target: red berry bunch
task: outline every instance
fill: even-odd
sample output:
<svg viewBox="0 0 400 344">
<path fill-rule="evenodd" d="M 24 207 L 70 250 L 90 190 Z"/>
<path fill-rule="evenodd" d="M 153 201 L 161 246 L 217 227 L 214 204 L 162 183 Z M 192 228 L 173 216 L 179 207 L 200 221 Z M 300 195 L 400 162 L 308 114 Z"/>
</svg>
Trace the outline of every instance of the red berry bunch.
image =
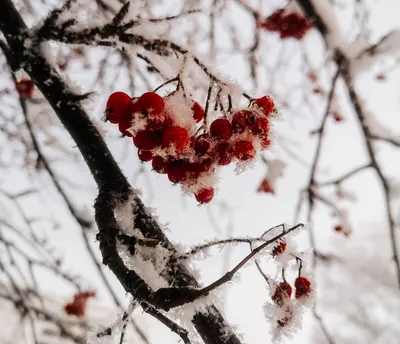
<svg viewBox="0 0 400 344">
<path fill-rule="evenodd" d="M 300 276 L 296 278 L 295 283 L 295 289 L 296 287 L 295 296 L 297 298 L 301 298 L 305 296 L 308 296 L 311 292 L 311 283 L 307 278 Z"/>
<path fill-rule="evenodd" d="M 172 183 L 180 183 L 185 191 L 193 194 L 199 203 L 209 203 L 214 197 L 214 186 L 216 167 L 228 165 L 233 162 L 242 162 L 254 159 L 257 149 L 265 149 L 269 147 L 270 119 L 275 112 L 275 107 L 271 98 L 267 96 L 253 100 L 250 108 L 223 115 L 219 118 L 215 119 L 207 129 L 199 124 L 203 120 L 205 113 L 201 105 L 185 97 L 181 92 L 177 91 L 165 97 L 160 96 L 154 92 L 146 92 L 138 98 L 133 98 L 122 92 L 116 92 L 111 94 L 107 102 L 105 113 L 105 119 L 114 124 L 118 124 L 119 131 L 125 136 L 132 137 L 133 143 L 138 149 L 138 158 L 144 162 L 151 162 L 154 171 L 160 174 L 166 174 Z"/>
<path fill-rule="evenodd" d="M 34 84 L 32 80 L 30 79 L 23 79 L 19 81 L 17 81 L 15 82 L 15 86 L 18 93 L 19 93 L 20 97 L 27 99 L 31 99 L 33 95 L 34 89 Z"/>
<path fill-rule="evenodd" d="M 298 40 L 302 39 L 305 35 L 312 27 L 305 17 L 300 13 L 296 12 L 288 13 L 283 9 L 279 9 L 273 13 L 268 17 L 262 21 L 258 23 L 259 26 L 269 31 L 276 32 L 280 33 L 280 39 L 294 38 Z"/>
<path fill-rule="evenodd" d="M 284 281 L 285 282 L 280 282 L 276 288 L 274 293 L 271 298 L 278 306 L 282 306 L 283 305 L 285 300 L 290 298 L 292 294 L 292 288 L 288 282 Z"/>
</svg>

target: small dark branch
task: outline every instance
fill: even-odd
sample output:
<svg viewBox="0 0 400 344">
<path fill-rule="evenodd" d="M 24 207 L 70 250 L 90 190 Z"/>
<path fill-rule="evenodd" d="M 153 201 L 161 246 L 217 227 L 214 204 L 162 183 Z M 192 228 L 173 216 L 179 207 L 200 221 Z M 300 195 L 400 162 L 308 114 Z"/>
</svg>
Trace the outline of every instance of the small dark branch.
<svg viewBox="0 0 400 344">
<path fill-rule="evenodd" d="M 372 167 L 372 164 L 370 163 L 363 165 L 348 172 L 340 177 L 337 178 L 333 180 L 320 183 L 316 183 L 315 185 L 320 187 L 323 186 L 335 185 L 339 184 L 344 181 L 358 173 L 362 171 L 371 167 Z"/>
<path fill-rule="evenodd" d="M 152 306 L 148 304 L 144 303 L 141 304 L 146 313 L 150 314 L 151 315 L 158 320 L 163 324 L 168 327 L 171 331 L 177 334 L 182 340 L 185 344 L 191 344 L 189 337 L 188 331 L 186 330 L 170 319 L 163 314 Z"/>
<path fill-rule="evenodd" d="M 319 32 L 323 35 L 324 39 L 328 33 L 328 29 L 326 25 L 321 17 L 317 12 L 312 2 L 312 0 L 296 0 L 306 15 L 308 20 L 313 26 L 317 28 Z"/>
<path fill-rule="evenodd" d="M 383 141 L 389 143 L 394 146 L 396 147 L 400 147 L 400 142 L 393 139 L 379 136 L 378 135 L 370 134 L 370 136 L 369 137 L 374 140 Z"/>
<path fill-rule="evenodd" d="M 340 64 L 332 80 L 330 92 L 328 98 L 326 107 L 324 115 L 322 119 L 321 125 L 317 132 L 318 132 L 318 136 L 316 150 L 314 155 L 312 164 L 310 172 L 310 176 L 308 186 L 308 201 L 309 205 L 308 216 L 308 222 L 311 222 L 312 213 L 314 205 L 314 201 L 312 191 L 311 189 L 316 185 L 315 177 L 317 166 L 320 156 L 322 148 L 322 143 L 325 131 L 325 129 L 330 110 L 331 105 L 334 95 L 336 84 L 340 74 Z M 310 238 L 312 247 L 316 246 L 315 245 L 314 238 L 310 230 Z"/>
<path fill-rule="evenodd" d="M 178 82 L 178 84 L 180 80 L 178 75 L 174 78 L 166 81 L 160 85 L 155 89 L 154 88 L 153 92 L 156 92 L 163 87 L 169 84 L 174 82 Z"/>
<path fill-rule="evenodd" d="M 225 244 L 246 243 L 250 244 L 251 242 L 267 241 L 261 237 L 259 238 L 234 238 L 218 240 L 207 243 L 193 247 L 191 250 L 181 255 L 176 258 L 178 261 L 181 260 L 185 260 L 197 254 L 214 246 L 216 246 Z"/>
<path fill-rule="evenodd" d="M 206 129 L 207 127 L 207 116 L 209 111 L 211 94 L 213 86 L 214 83 L 211 80 L 208 90 L 207 97 L 206 101 L 204 117 L 203 124 L 203 128 Z"/>
<path fill-rule="evenodd" d="M 384 193 L 386 215 L 388 223 L 394 262 L 396 267 L 396 272 L 398 285 L 400 288 L 400 260 L 397 246 L 396 229 L 396 224 L 390 202 L 390 188 L 388 183 L 377 160 L 374 148 L 372 144 L 370 130 L 366 122 L 367 117 L 364 112 L 359 98 L 354 88 L 354 83 L 351 75 L 349 63 L 346 63 L 342 71 L 343 78 L 347 87 L 348 93 L 358 119 L 359 124 L 363 133 L 364 143 L 371 161 L 371 166 L 375 171 L 380 182 Z"/>
<path fill-rule="evenodd" d="M 249 261 L 266 247 L 295 230 L 304 226 L 302 222 L 277 235 L 256 248 L 236 265 L 235 267 L 220 278 L 206 287 L 201 289 L 183 288 L 160 288 L 151 296 L 152 302 L 158 306 L 158 307 L 167 311 L 172 308 L 184 305 L 184 304 L 193 302 L 198 299 L 206 296 L 211 292 L 231 280 L 238 271 Z"/>
<path fill-rule="evenodd" d="M 335 342 L 334 338 L 333 337 L 329 332 L 322 318 L 318 313 L 315 306 L 313 308 L 313 314 L 316 319 L 318 322 L 325 337 L 328 343 L 329 344 L 334 344 Z"/>
</svg>

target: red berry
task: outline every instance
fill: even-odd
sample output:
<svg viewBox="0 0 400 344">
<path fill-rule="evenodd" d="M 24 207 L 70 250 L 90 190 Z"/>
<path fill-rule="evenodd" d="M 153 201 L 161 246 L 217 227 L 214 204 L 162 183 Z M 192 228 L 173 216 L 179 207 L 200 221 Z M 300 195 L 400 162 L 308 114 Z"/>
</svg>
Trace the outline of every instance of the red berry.
<svg viewBox="0 0 400 344">
<path fill-rule="evenodd" d="M 164 99 L 156 93 L 154 92 L 147 92 L 142 95 L 138 100 L 136 104 L 137 107 L 140 111 L 156 115 L 161 113 L 164 109 Z"/>
<path fill-rule="evenodd" d="M 203 108 L 196 102 L 194 102 L 194 104 L 192 106 L 193 117 L 196 122 L 197 123 L 201 121 L 204 117 L 205 112 Z"/>
<path fill-rule="evenodd" d="M 269 136 L 263 136 L 261 139 L 261 147 L 264 149 L 269 148 L 271 144 L 271 142 L 269 138 L 267 137 Z"/>
<path fill-rule="evenodd" d="M 32 98 L 34 89 L 34 84 L 32 80 L 30 79 L 23 79 L 14 83 L 17 91 L 21 98 L 30 99 Z"/>
<path fill-rule="evenodd" d="M 271 114 L 274 110 L 275 106 L 273 100 L 268 96 L 264 96 L 264 97 L 256 99 L 253 101 L 252 106 L 253 108 L 257 108 L 261 111 L 263 115 L 267 116 Z"/>
<path fill-rule="evenodd" d="M 210 129 L 210 133 L 212 137 L 219 141 L 227 141 L 232 135 L 232 125 L 228 119 L 220 118 L 221 119 L 217 119 L 211 123 Z"/>
<path fill-rule="evenodd" d="M 288 284 L 286 281 L 279 283 L 274 293 L 271 298 L 277 305 L 282 306 L 284 302 L 285 299 L 289 299 L 291 297 L 292 293 L 292 288 L 289 283 Z"/>
<path fill-rule="evenodd" d="M 295 286 L 296 290 L 295 295 L 296 298 L 300 298 L 304 296 L 308 296 L 311 292 L 311 283 L 307 278 L 299 276 L 295 281 Z"/>
<path fill-rule="evenodd" d="M 146 117 L 147 122 L 146 129 L 154 131 L 166 132 L 165 131 L 172 126 L 173 122 L 172 118 L 166 114 L 164 113 L 160 113 L 158 114 L 149 114 L 147 119 Z"/>
<path fill-rule="evenodd" d="M 206 154 L 209 151 L 211 144 L 209 137 L 209 134 L 205 133 L 197 137 L 194 142 L 194 150 L 197 156 L 202 156 Z"/>
<path fill-rule="evenodd" d="M 262 180 L 260 185 L 259 186 L 257 191 L 260 192 L 275 194 L 275 191 L 271 185 L 268 179 L 266 179 L 266 178 Z"/>
<path fill-rule="evenodd" d="M 286 249 L 287 243 L 285 241 L 281 241 L 280 243 L 275 246 L 272 250 L 271 255 L 274 257 L 283 253 Z"/>
<path fill-rule="evenodd" d="M 210 203 L 214 196 L 214 188 L 210 187 L 211 188 L 206 188 L 202 189 L 195 193 L 195 197 L 197 201 L 203 204 L 204 203 Z"/>
<path fill-rule="evenodd" d="M 253 159 L 255 156 L 256 152 L 254 147 L 251 141 L 245 140 L 240 140 L 235 142 L 234 149 L 234 153 L 237 159 L 244 161 L 246 160 Z"/>
<path fill-rule="evenodd" d="M 190 137 L 188 132 L 185 128 L 178 126 L 174 126 L 167 129 L 163 136 L 162 144 L 164 148 L 166 148 L 172 146 L 177 154 L 182 153 L 189 144 L 190 142 Z"/>
<path fill-rule="evenodd" d="M 139 131 L 133 139 L 134 145 L 140 149 L 147 150 L 151 150 L 161 145 L 161 138 L 159 133 L 147 130 L 141 130 L 143 131 Z"/>
<path fill-rule="evenodd" d="M 191 164 L 191 168 L 190 169 L 192 173 L 193 171 L 194 177 L 198 177 L 201 173 L 208 172 L 213 168 L 214 164 L 213 160 L 209 158 L 207 158 L 202 160 Z"/>
<path fill-rule="evenodd" d="M 160 174 L 166 174 L 167 172 L 167 166 L 168 164 L 166 160 L 159 156 L 155 156 L 152 161 L 152 167 L 154 170 L 155 171 Z"/>
<path fill-rule="evenodd" d="M 253 134 L 257 134 L 261 136 L 264 136 L 268 134 L 270 128 L 268 119 L 265 117 L 257 117 L 254 124 L 252 127 L 252 132 Z"/>
<path fill-rule="evenodd" d="M 138 152 L 138 156 L 139 160 L 144 161 L 142 162 L 147 162 L 152 160 L 153 156 L 151 152 L 152 151 L 150 151 L 139 149 Z"/>
<path fill-rule="evenodd" d="M 190 165 L 188 161 L 184 160 L 175 160 L 170 162 L 169 162 L 167 166 L 167 171 L 169 180 L 173 183 L 177 183 L 183 180 L 187 177 L 189 173 Z"/>
<path fill-rule="evenodd" d="M 128 129 L 132 126 L 131 125 L 130 121 L 122 121 L 118 123 L 118 127 L 120 132 L 124 135 L 130 137 L 132 137 L 132 134 L 126 130 Z"/>
<path fill-rule="evenodd" d="M 232 124 L 233 130 L 236 133 L 243 133 L 246 129 L 251 128 L 255 120 L 252 112 L 247 110 L 243 110 L 233 114 L 232 120 Z"/>
<path fill-rule="evenodd" d="M 115 92 L 110 95 L 106 105 L 105 115 L 108 120 L 113 123 L 117 123 L 117 122 L 129 120 L 131 116 L 132 108 L 132 101 L 130 96 L 123 92 Z"/>
<path fill-rule="evenodd" d="M 230 144 L 226 142 L 221 142 L 216 145 L 214 151 L 215 157 L 219 165 L 224 166 L 224 165 L 228 165 L 232 160 L 234 156 L 234 151 Z"/>
</svg>

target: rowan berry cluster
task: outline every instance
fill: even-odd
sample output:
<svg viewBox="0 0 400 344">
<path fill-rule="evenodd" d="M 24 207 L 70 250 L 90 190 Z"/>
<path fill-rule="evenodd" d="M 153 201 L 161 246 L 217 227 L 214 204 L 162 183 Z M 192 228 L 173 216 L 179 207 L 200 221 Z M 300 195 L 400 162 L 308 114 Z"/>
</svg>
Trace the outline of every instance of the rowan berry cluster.
<svg viewBox="0 0 400 344">
<path fill-rule="evenodd" d="M 266 29 L 266 30 L 279 33 L 281 39 L 293 38 L 299 40 L 301 40 L 305 35 L 312 27 L 305 17 L 300 14 L 296 12 L 288 13 L 283 9 L 279 9 L 273 13 L 268 17 L 262 21 L 258 23 L 259 27 Z"/>
<path fill-rule="evenodd" d="M 110 95 L 106 106 L 105 117 L 110 123 L 118 124 L 119 130 L 124 136 L 132 137 L 134 145 L 138 148 L 139 159 L 144 162 L 151 162 L 154 171 L 160 174 L 166 174 L 172 183 L 180 183 L 186 192 L 194 194 L 197 201 L 201 203 L 209 203 L 213 198 L 214 194 L 215 174 L 219 166 L 224 166 L 234 162 L 250 161 L 255 158 L 257 150 L 262 150 L 269 147 L 270 120 L 275 111 L 275 107 L 271 98 L 267 96 L 253 100 L 248 108 L 223 114 L 208 126 L 205 122 L 205 112 L 201 105 L 187 98 L 178 90 L 163 98 L 155 92 L 146 92 L 138 98 L 133 98 L 122 92 L 116 92 Z"/>
</svg>

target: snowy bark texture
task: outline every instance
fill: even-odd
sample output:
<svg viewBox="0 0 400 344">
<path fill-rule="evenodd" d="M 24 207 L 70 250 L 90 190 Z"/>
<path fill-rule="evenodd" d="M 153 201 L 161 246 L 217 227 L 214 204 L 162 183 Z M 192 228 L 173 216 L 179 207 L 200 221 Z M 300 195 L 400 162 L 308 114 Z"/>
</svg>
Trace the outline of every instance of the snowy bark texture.
<svg viewBox="0 0 400 344">
<path fill-rule="evenodd" d="M 116 249 L 117 237 L 120 231 L 114 216 L 114 209 L 117 204 L 127 200 L 131 193 L 131 187 L 112 156 L 101 136 L 79 103 L 86 97 L 73 93 L 46 58 L 41 43 L 26 35 L 27 27 L 11 0 L 4 0 L 0 12 L 0 27 L 7 41 L 12 54 L 13 70 L 23 68 L 30 76 L 51 105 L 57 115 L 76 143 L 90 170 L 98 186 L 99 192 L 95 205 L 96 221 L 99 229 L 98 238 L 103 258 L 103 263 L 111 269 L 124 287 L 126 291 L 130 293 L 142 303 L 147 303 L 154 308 L 163 308 L 162 301 L 155 304 L 153 301 L 151 288 L 140 278 L 136 272 L 127 268 L 118 254 Z M 211 305 L 206 312 L 199 312 L 194 315 L 192 322 L 205 343 L 241 343 L 217 309 Z M 131 225 L 139 229 L 146 238 L 157 240 L 162 246 L 168 248 L 173 255 L 175 250 L 156 222 L 147 211 L 139 198 L 135 195 L 135 222 Z M 198 288 L 198 283 L 180 263 L 171 263 L 168 273 L 163 277 L 173 286 Z"/>
</svg>

